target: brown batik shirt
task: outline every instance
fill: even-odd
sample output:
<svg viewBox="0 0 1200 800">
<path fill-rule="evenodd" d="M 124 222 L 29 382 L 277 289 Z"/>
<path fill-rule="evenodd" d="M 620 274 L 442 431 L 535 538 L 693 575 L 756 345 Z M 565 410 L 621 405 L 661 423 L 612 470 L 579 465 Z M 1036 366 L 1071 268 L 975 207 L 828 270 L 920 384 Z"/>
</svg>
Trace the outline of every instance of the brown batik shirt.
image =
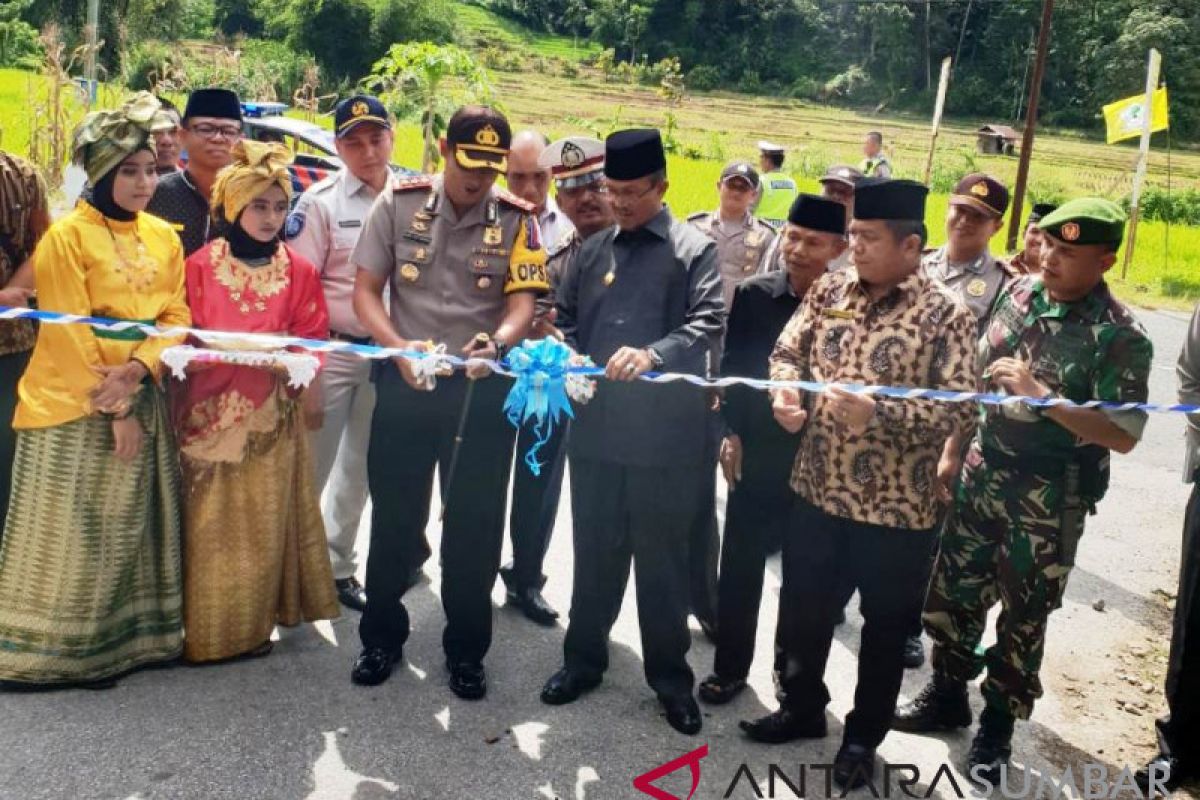
<svg viewBox="0 0 1200 800">
<path fill-rule="evenodd" d="M 47 228 L 50 221 L 45 183 L 35 167 L 23 159 L 0 151 L 0 286 L 5 286 L 10 282 L 18 268 L 31 256 L 38 241 Z M 0 356 L 30 350 L 35 342 L 36 336 L 32 321 L 26 320 L 0 321 Z"/>
<path fill-rule="evenodd" d="M 779 338 L 770 361 L 771 379 L 935 389 L 970 392 L 975 390 L 976 319 L 958 297 L 919 269 L 883 298 L 872 301 L 853 267 L 825 275 L 815 284 Z M 932 529 L 939 514 L 935 494 L 936 468 L 944 442 L 951 434 L 969 431 L 975 404 L 875 396 L 876 412 L 864 434 L 854 434 L 833 418 L 826 394 L 808 394 L 803 402 L 809 413 L 792 477 L 792 488 L 807 501 L 829 514 L 863 523 L 913 530 Z"/>
</svg>

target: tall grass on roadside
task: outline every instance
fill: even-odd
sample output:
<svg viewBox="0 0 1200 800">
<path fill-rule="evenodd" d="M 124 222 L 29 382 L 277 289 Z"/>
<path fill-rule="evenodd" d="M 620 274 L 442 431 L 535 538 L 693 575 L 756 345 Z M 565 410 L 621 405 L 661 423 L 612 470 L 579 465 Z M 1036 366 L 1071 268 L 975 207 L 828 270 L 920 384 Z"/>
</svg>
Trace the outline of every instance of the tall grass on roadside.
<svg viewBox="0 0 1200 800">
<path fill-rule="evenodd" d="M 45 54 L 40 73 L 29 76 L 27 91 L 27 105 L 30 115 L 27 152 L 30 159 L 42 172 L 49 188 L 53 191 L 62 185 L 63 171 L 70 156 L 72 133 L 86 111 L 88 99 L 85 94 L 69 75 L 88 56 L 87 46 L 79 46 L 67 56 L 67 49 L 57 25 L 52 23 L 46 27 L 41 37 Z"/>
</svg>

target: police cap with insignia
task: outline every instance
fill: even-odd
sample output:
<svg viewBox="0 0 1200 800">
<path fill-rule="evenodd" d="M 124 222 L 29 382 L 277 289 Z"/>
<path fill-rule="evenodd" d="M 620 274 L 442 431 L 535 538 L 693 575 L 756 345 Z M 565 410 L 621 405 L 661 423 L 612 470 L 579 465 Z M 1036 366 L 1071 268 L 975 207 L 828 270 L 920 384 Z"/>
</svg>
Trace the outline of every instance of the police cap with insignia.
<svg viewBox="0 0 1200 800">
<path fill-rule="evenodd" d="M 610 134 L 605 141 L 605 176 L 613 180 L 624 181 L 636 180 L 666 169 L 666 159 L 660 132 L 656 129 L 627 129 Z"/>
<path fill-rule="evenodd" d="M 342 138 L 359 125 L 365 123 L 372 123 L 386 129 L 391 129 L 392 125 L 388 117 L 386 108 L 380 100 L 370 95 L 358 94 L 343 100 L 336 105 L 334 118 L 336 137 Z"/>
<path fill-rule="evenodd" d="M 765 140 L 761 140 L 756 143 L 758 148 L 762 153 L 775 154 L 784 154 L 786 149 L 782 146 Z"/>
<path fill-rule="evenodd" d="M 723 184 L 730 180 L 741 179 L 748 183 L 750 188 L 756 190 L 759 188 L 760 180 L 758 173 L 750 163 L 737 161 L 729 164 L 721 171 L 719 182 Z"/>
<path fill-rule="evenodd" d="M 859 220 L 912 221 L 923 221 L 925 217 L 925 208 L 929 187 L 913 180 L 869 178 L 863 180 L 856 186 L 855 193 L 854 218 Z"/>
<path fill-rule="evenodd" d="M 1029 214 L 1026 226 L 1034 225 L 1042 219 L 1055 211 L 1059 207 L 1055 204 L 1047 203 L 1038 203 L 1033 206 Z"/>
<path fill-rule="evenodd" d="M 1116 204 L 1108 200 L 1097 198 L 1079 198 L 1063 204 L 1039 221 L 1039 228 L 1047 234 L 1068 244 L 1081 245 L 1102 245 L 1119 246 L 1123 239 L 1126 219 L 1125 212 Z"/>
<path fill-rule="evenodd" d="M 845 165 L 834 165 L 829 167 L 819 181 L 821 184 L 830 183 L 840 183 L 853 188 L 865 177 L 861 171 L 851 166 Z"/>
<path fill-rule="evenodd" d="M 569 137 L 553 142 L 547 146 L 538 159 L 538 167 L 551 170 L 551 175 L 559 189 L 568 189 L 590 184 L 600 180 L 604 177 L 605 143 L 597 139 L 585 137 Z"/>
<path fill-rule="evenodd" d="M 973 173 L 961 179 L 954 189 L 949 200 L 950 205 L 972 208 L 998 220 L 1006 213 L 1009 203 L 1009 191 L 999 180 L 982 173 Z"/>
<path fill-rule="evenodd" d="M 241 105 L 237 94 L 231 90 L 219 88 L 205 88 L 195 90 L 189 95 L 182 121 L 186 121 L 194 117 L 201 117 L 236 120 L 240 122 L 242 118 Z"/>
<path fill-rule="evenodd" d="M 512 138 L 511 128 L 505 116 L 489 106 L 464 106 L 456 111 L 448 123 L 446 134 L 446 142 L 453 147 L 455 160 L 462 167 L 468 169 L 489 169 L 504 174 L 507 170 L 507 158 Z"/>
<path fill-rule="evenodd" d="M 787 221 L 791 224 L 811 230 L 841 235 L 846 234 L 846 207 L 840 203 L 813 194 L 799 194 L 793 202 L 790 208 Z"/>
</svg>

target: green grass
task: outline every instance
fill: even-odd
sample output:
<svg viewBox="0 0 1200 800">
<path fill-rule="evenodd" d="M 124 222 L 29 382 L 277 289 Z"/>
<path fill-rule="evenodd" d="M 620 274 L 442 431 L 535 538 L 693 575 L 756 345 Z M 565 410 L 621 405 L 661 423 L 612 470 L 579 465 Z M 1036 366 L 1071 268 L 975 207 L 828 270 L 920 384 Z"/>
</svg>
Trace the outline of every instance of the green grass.
<svg viewBox="0 0 1200 800">
<path fill-rule="evenodd" d="M 856 163 L 862 132 L 882 128 L 892 148 L 892 158 L 901 176 L 922 177 L 928 140 L 927 121 L 899 116 L 882 117 L 776 99 L 718 93 L 688 96 L 676 109 L 680 143 L 706 155 L 700 160 L 671 156 L 668 201 L 678 216 L 715 206 L 715 184 L 724 161 L 736 158 L 756 160 L 755 140 L 766 137 L 789 146 L 789 168 L 807 192 L 819 189 L 815 178 L 829 163 Z M 652 90 L 621 84 L 607 84 L 595 78 L 569 79 L 549 74 L 533 76 L 498 72 L 493 76 L 499 99 L 516 129 L 536 128 L 555 138 L 613 126 L 662 125 L 667 107 Z M 1124 280 L 1119 279 L 1120 261 L 1111 276 L 1116 291 L 1123 298 L 1144 305 L 1184 307 L 1200 296 L 1200 228 L 1171 226 L 1166 247 L 1167 225 L 1148 221 L 1140 227 L 1136 259 Z M 1133 150 L 1088 142 L 1072 132 L 1045 132 L 1039 136 L 1031 173 L 1033 193 L 1038 200 L 1050 193 L 1059 198 L 1089 194 L 1116 196 L 1127 191 Z M 960 120 L 943 131 L 934 170 L 946 179 L 979 168 L 1011 181 L 1016 159 L 972 155 L 971 126 Z M 29 140 L 31 73 L 0 69 L 0 146 L 23 155 Z M 415 124 L 398 125 L 395 161 L 413 167 L 420 165 L 420 131 Z M 1172 180 L 1177 188 L 1200 182 L 1200 154 L 1189 151 L 1172 155 Z M 947 195 L 944 189 L 931 195 L 926 214 L 933 245 L 943 242 Z M 1154 152 L 1150 182 L 1162 185 L 1166 179 L 1166 154 Z M 993 251 L 1002 252 L 1005 238 L 1002 233 L 993 241 Z M 491 20 L 496 16 L 477 6 L 466 6 Z M 585 126 L 565 121 L 567 114 L 585 121 Z M 331 119 L 323 117 L 320 123 L 331 127 Z"/>
<path fill-rule="evenodd" d="M 530 53 L 546 58 L 558 58 L 571 61 L 575 61 L 600 51 L 600 46 L 585 39 L 580 39 L 577 43 L 570 37 L 531 31 L 519 23 L 499 15 L 478 3 L 465 1 L 453 2 L 456 23 L 465 39 L 471 43 L 484 43 L 507 49 Z"/>
</svg>

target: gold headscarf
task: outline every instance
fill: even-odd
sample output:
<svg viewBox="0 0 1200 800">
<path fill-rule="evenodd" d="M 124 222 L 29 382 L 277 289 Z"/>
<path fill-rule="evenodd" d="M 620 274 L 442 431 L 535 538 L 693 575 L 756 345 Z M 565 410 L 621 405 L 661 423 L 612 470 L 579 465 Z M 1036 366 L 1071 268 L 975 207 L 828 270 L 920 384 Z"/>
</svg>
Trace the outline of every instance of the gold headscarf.
<svg viewBox="0 0 1200 800">
<path fill-rule="evenodd" d="M 214 217 L 222 214 L 226 222 L 233 223 L 245 207 L 273 185 L 279 185 L 290 201 L 292 189 L 288 166 L 293 161 L 291 151 L 284 144 L 259 142 L 251 140 L 241 140 L 234 145 L 232 152 L 233 162 L 219 173 L 212 189 L 211 206 Z"/>
<path fill-rule="evenodd" d="M 94 185 L 129 156 L 142 149 L 156 150 L 152 133 L 173 128 L 175 124 L 161 108 L 160 102 L 149 92 L 141 91 L 125 102 L 119 109 L 98 111 L 88 114 L 73 135 L 73 160 L 84 167 L 90 182 Z"/>
</svg>

